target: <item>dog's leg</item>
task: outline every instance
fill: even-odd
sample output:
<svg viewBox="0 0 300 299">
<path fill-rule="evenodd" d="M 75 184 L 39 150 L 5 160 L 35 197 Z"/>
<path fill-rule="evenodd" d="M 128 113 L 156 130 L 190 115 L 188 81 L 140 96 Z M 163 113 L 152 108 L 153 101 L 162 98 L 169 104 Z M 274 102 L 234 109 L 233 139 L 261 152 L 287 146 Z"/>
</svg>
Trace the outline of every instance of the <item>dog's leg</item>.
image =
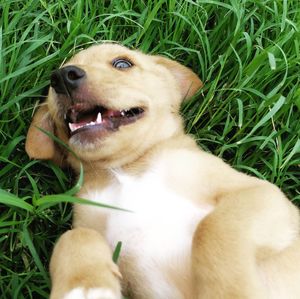
<svg viewBox="0 0 300 299">
<path fill-rule="evenodd" d="M 81 228 L 76 228 L 63 234 L 56 245 L 50 263 L 50 271 L 52 282 L 52 289 L 50 299 L 117 299 L 121 298 L 120 284 L 119 282 L 120 274 L 118 268 L 113 262 L 110 250 L 106 242 L 99 233 L 91 229 Z"/>
<path fill-rule="evenodd" d="M 300 284 L 299 286 L 300 269 L 299 265 L 300 261 L 300 240 L 299 238 L 294 242 L 287 248 L 283 250 L 279 253 L 271 257 L 260 262 L 259 266 L 260 270 L 264 283 L 268 289 L 269 297 L 267 298 L 276 298 L 280 299 L 287 298 L 291 298 L 295 299 L 300 298 Z"/>
<path fill-rule="evenodd" d="M 260 262 L 271 257 L 284 250 L 294 242 L 299 232 L 299 216 L 297 210 L 274 185 L 262 182 L 258 186 L 246 188 L 223 194 L 215 210 L 200 223 L 194 235 L 192 257 L 193 271 L 195 276 L 198 298 L 205 299 L 260 299 L 267 298 L 268 291 L 264 283 L 258 266 Z"/>
</svg>

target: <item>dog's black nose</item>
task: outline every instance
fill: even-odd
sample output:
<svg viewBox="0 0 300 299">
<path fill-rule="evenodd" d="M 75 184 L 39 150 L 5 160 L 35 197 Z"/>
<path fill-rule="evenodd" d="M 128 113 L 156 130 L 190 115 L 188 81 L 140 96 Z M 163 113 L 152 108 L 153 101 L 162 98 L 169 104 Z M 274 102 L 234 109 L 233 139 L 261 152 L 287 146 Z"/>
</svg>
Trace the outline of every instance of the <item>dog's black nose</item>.
<svg viewBox="0 0 300 299">
<path fill-rule="evenodd" d="M 53 87 L 57 93 L 65 94 L 69 94 L 70 95 L 72 91 L 79 87 L 79 86 L 83 80 L 86 76 L 86 75 L 85 71 L 75 66 L 71 65 L 57 70 L 52 73 L 50 79 L 51 83 L 51 87 Z"/>
</svg>

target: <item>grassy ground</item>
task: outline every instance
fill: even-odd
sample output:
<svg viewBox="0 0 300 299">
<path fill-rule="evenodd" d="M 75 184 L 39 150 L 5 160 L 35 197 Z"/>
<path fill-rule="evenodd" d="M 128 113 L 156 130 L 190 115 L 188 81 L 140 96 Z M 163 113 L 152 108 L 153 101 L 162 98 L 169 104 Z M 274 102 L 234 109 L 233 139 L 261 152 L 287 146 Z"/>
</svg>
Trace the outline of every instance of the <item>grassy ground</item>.
<svg viewBox="0 0 300 299">
<path fill-rule="evenodd" d="M 42 203 L 48 199 L 44 195 L 62 193 L 72 187 L 71 174 L 63 172 L 51 163 L 29 160 L 24 151 L 24 141 L 35 103 L 45 95 L 50 73 L 67 57 L 92 43 L 107 40 L 117 40 L 128 46 L 137 47 L 146 52 L 157 53 L 177 59 L 197 72 L 205 83 L 202 93 L 184 106 L 182 110 L 186 120 L 187 131 L 193 133 L 203 147 L 226 160 L 238 169 L 271 181 L 281 187 L 296 204 L 300 204 L 300 86 L 299 82 L 300 54 L 300 4 L 299 0 L 257 1 L 173 0 L 135 1 L 125 0 L 103 1 L 86 1 L 0 0 L 0 226 L 0 298 L 47 298 L 49 283 L 47 267 L 52 246 L 57 237 L 70 226 L 71 212 L 70 205 L 62 202 L 50 207 Z"/>
</svg>

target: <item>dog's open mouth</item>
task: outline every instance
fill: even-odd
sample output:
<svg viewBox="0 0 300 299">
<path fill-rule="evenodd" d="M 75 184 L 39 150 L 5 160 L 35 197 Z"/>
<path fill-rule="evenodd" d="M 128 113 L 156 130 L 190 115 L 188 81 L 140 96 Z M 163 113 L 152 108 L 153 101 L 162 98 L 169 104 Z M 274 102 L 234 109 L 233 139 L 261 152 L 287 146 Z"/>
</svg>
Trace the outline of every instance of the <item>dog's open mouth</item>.
<svg viewBox="0 0 300 299">
<path fill-rule="evenodd" d="M 65 121 L 70 131 L 71 136 L 86 130 L 92 130 L 113 131 L 117 130 L 120 126 L 130 124 L 142 117 L 144 113 L 144 109 L 139 107 L 129 108 L 131 109 L 117 110 L 109 109 L 102 106 L 98 105 L 91 106 L 90 104 L 82 103 L 77 103 L 69 108 L 65 116 Z"/>
</svg>

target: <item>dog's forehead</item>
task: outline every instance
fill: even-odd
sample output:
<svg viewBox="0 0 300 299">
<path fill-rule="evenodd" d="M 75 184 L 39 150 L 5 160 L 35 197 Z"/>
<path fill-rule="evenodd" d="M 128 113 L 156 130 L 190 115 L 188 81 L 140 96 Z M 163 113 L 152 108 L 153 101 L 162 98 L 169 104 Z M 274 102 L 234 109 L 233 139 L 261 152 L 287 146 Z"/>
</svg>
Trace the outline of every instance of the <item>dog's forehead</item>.
<svg viewBox="0 0 300 299">
<path fill-rule="evenodd" d="M 135 59 L 139 60 L 143 58 L 144 60 L 147 55 L 143 54 L 140 52 L 135 50 L 131 50 L 125 47 L 118 44 L 110 44 L 106 43 L 108 44 L 95 45 L 81 51 L 74 56 L 70 61 L 71 63 L 86 64 L 96 62 L 103 62 L 110 61 L 116 58 L 127 58 L 131 60 L 135 60 Z"/>
</svg>

